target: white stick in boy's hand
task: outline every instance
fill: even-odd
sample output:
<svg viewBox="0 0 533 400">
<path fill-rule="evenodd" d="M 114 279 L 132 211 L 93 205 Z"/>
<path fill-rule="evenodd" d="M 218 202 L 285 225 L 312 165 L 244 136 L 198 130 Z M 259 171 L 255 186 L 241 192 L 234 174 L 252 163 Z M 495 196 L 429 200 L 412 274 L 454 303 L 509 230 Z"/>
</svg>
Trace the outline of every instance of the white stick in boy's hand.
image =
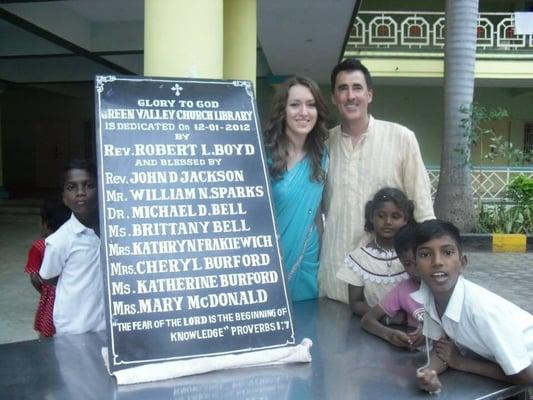
<svg viewBox="0 0 533 400">
<path fill-rule="evenodd" d="M 430 363 L 430 357 L 429 340 L 427 336 L 425 336 L 425 341 L 426 359 L 426 363 L 422 366 L 417 369 L 417 375 L 423 370 L 429 367 Z M 416 315 L 416 316 L 419 322 L 419 328 L 421 328 L 424 321 L 424 313 L 420 313 Z"/>
<path fill-rule="evenodd" d="M 429 345 L 429 339 L 426 335 L 425 338 L 426 363 L 422 366 L 417 369 L 416 374 L 418 380 L 418 384 L 420 388 L 427 391 L 431 394 L 437 394 L 441 392 L 442 385 L 439 379 L 436 371 L 428 369 L 430 365 L 431 361 Z M 416 315 L 421 327 L 424 320 L 424 313 Z"/>
</svg>

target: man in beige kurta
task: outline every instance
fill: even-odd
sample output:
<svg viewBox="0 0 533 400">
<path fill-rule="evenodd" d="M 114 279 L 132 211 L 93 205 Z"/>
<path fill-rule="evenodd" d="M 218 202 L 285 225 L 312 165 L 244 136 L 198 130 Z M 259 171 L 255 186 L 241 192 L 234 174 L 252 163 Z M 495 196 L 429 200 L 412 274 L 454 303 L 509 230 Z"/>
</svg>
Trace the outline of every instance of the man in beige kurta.
<svg viewBox="0 0 533 400">
<path fill-rule="evenodd" d="M 371 79 L 367 69 L 358 60 L 345 60 L 335 68 L 332 74 L 332 99 L 338 108 L 342 124 L 331 129 L 328 143 L 330 162 L 324 197 L 324 209 L 326 218 L 320 258 L 319 281 L 320 295 L 348 303 L 348 285 L 335 276 L 348 253 L 370 237 L 364 230 L 364 211 L 365 205 L 377 191 L 386 186 L 401 189 L 415 204 L 415 219 L 420 222 L 434 217 L 429 178 L 421 156 L 417 140 L 413 132 L 399 124 L 378 120 L 369 115 L 367 107 L 371 103 L 373 95 Z"/>
</svg>

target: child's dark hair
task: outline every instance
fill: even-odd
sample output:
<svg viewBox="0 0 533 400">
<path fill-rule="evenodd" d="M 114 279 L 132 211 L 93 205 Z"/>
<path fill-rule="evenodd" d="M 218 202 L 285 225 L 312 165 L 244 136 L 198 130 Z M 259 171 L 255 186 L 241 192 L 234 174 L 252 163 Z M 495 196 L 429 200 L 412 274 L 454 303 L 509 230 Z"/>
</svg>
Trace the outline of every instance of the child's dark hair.
<svg viewBox="0 0 533 400">
<path fill-rule="evenodd" d="M 411 224 L 407 224 L 400 228 L 394 237 L 393 242 L 394 248 L 396 252 L 399 256 L 404 253 L 410 251 L 415 251 L 415 234 L 417 226 L 416 222 Z"/>
<path fill-rule="evenodd" d="M 413 220 L 414 205 L 401 190 L 388 187 L 380 189 L 374 196 L 373 199 L 367 202 L 365 208 L 365 224 L 364 229 L 368 232 L 373 232 L 374 230 L 372 220 L 374 212 L 379 206 L 381 204 L 385 202 L 393 202 L 398 208 L 402 210 L 406 218 L 407 223 L 411 223 Z"/>
<path fill-rule="evenodd" d="M 460 254 L 462 254 L 463 247 L 459 229 L 453 224 L 447 221 L 436 219 L 426 221 L 418 225 L 415 234 L 415 249 L 427 242 L 433 239 L 447 236 L 454 240 L 458 249 Z"/>
<path fill-rule="evenodd" d="M 41 221 L 51 232 L 55 232 L 63 223 L 67 221 L 70 216 L 71 212 L 64 204 L 60 199 L 50 198 L 44 200 L 41 206 L 40 211 Z"/>
<path fill-rule="evenodd" d="M 83 170 L 87 171 L 96 181 L 97 176 L 95 164 L 91 160 L 85 159 L 71 159 L 64 167 L 62 171 L 61 178 L 61 188 L 63 189 L 69 171 L 76 169 Z"/>
</svg>

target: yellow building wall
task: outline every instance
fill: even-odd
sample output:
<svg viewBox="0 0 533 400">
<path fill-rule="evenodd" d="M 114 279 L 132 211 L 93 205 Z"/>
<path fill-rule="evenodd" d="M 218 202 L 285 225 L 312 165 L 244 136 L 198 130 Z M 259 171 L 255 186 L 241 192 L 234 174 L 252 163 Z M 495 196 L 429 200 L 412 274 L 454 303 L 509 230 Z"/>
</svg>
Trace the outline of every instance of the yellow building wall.
<svg viewBox="0 0 533 400">
<path fill-rule="evenodd" d="M 347 53 L 346 56 L 352 56 L 360 59 L 365 66 L 370 70 L 373 77 L 402 78 L 443 78 L 444 74 L 444 59 L 415 59 L 407 57 L 403 58 L 377 58 L 359 57 L 355 54 Z M 533 60 L 500 60 L 478 59 L 476 62 L 475 74 L 477 79 L 494 79 L 503 80 L 502 86 L 506 86 L 504 80 L 509 79 L 533 79 Z M 387 53 L 387 57 L 395 57 L 396 52 Z M 376 56 L 376 51 L 371 53 Z M 436 52 L 435 57 L 440 56 Z"/>
<path fill-rule="evenodd" d="M 439 165 L 444 122 L 443 117 L 443 86 L 375 85 L 373 101 L 370 107 L 370 111 L 376 118 L 394 121 L 406 126 L 415 132 L 420 145 L 424 161 L 428 165 Z M 513 143 L 514 147 L 523 148 L 524 123 L 533 121 L 533 88 L 521 90 L 509 88 L 475 87 L 474 101 L 486 106 L 495 107 L 503 107 L 509 112 L 510 118 L 494 122 L 493 125 L 497 132 L 505 137 L 509 137 Z M 497 166 L 508 165 L 504 160 L 498 160 L 494 163 L 483 159 L 482 164 L 489 166 Z M 472 161 L 475 165 L 480 163 L 479 147 L 472 150 Z M 486 151 L 488 151 L 488 139 L 484 141 Z"/>
</svg>

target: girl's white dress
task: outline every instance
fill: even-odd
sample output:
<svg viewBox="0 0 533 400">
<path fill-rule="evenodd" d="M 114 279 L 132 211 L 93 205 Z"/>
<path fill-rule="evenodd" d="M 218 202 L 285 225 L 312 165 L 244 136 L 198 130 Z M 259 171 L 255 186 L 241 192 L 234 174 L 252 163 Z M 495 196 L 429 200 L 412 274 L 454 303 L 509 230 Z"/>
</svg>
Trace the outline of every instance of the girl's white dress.
<svg viewBox="0 0 533 400">
<path fill-rule="evenodd" d="M 387 250 L 376 248 L 372 239 L 367 245 L 358 248 L 349 253 L 346 257 L 343 264 L 337 273 L 336 277 L 346 282 L 350 285 L 364 287 L 364 296 L 368 305 L 372 307 L 380 302 L 393 286 L 409 277 L 394 250 Z"/>
</svg>

